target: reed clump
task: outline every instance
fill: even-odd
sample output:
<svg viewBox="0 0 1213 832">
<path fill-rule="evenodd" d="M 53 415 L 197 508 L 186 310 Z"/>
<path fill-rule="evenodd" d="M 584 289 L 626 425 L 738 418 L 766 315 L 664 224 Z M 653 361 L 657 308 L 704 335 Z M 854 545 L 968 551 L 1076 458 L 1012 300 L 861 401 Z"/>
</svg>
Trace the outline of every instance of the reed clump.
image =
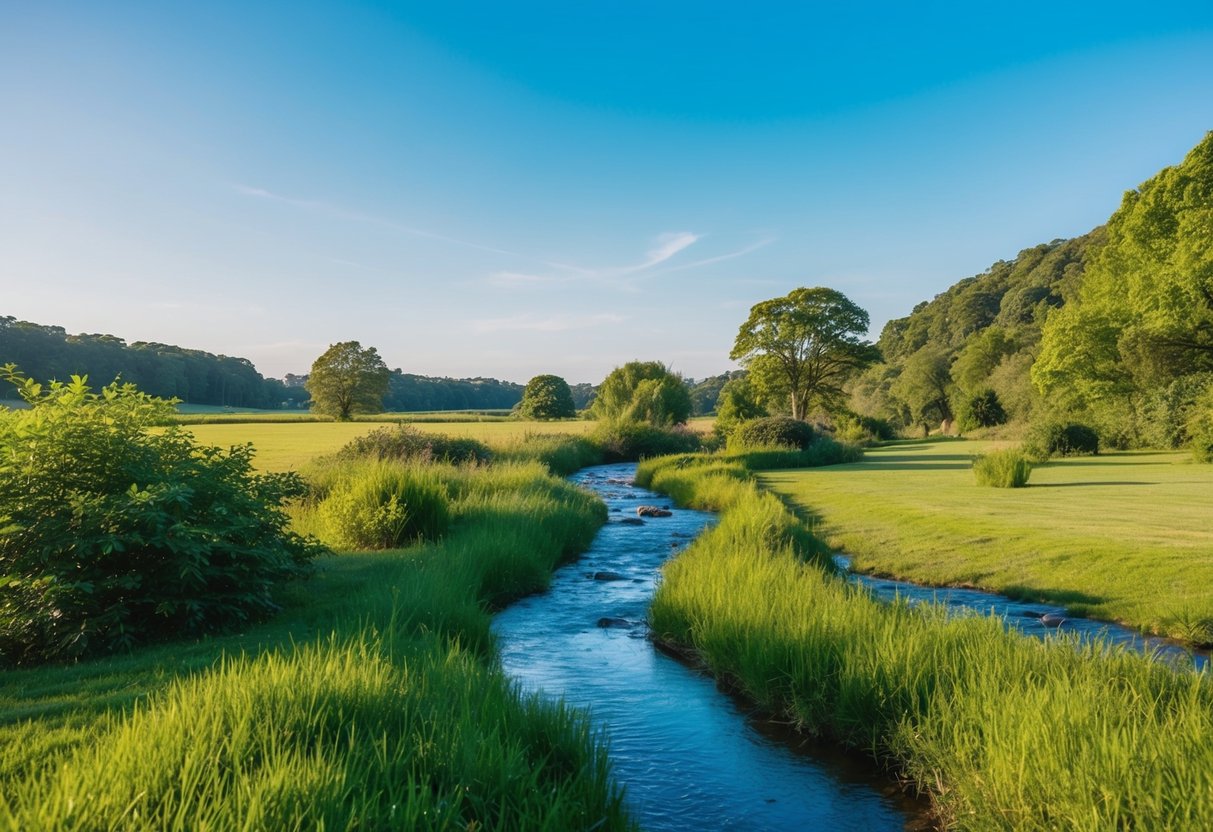
<svg viewBox="0 0 1213 832">
<path fill-rule="evenodd" d="M 950 828 L 980 830 L 1213 829 L 1213 685 L 1208 677 L 1120 649 L 1081 645 L 1063 638 L 1044 642 L 1006 631 L 1000 621 L 980 616 L 949 616 L 942 608 L 881 603 L 834 572 L 825 549 L 778 499 L 761 491 L 731 464 L 685 456 L 643 463 L 641 479 L 683 503 L 722 512 L 720 522 L 665 567 L 649 616 L 656 635 L 693 649 L 714 673 L 732 678 L 757 704 L 794 722 L 808 733 L 828 735 L 872 754 L 932 795 L 940 818 Z"/>
<path fill-rule="evenodd" d="M 1031 471 L 1031 463 L 1023 452 L 1017 449 L 1005 449 L 977 456 L 973 460 L 973 471 L 978 485 L 1002 488 L 1021 488 L 1027 485 Z"/>
</svg>

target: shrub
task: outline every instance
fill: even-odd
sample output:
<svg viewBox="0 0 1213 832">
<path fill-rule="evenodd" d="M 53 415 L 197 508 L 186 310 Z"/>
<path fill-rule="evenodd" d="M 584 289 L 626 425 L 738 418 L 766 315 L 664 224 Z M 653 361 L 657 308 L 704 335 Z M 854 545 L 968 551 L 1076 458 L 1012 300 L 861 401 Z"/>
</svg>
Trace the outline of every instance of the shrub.
<svg viewBox="0 0 1213 832">
<path fill-rule="evenodd" d="M 1209 386 L 1192 406 L 1186 426 L 1188 437 L 1188 443 L 1196 460 L 1203 463 L 1213 463 L 1213 386 Z"/>
<path fill-rule="evenodd" d="M 287 530 L 289 519 L 281 508 L 287 500 L 302 495 L 306 487 L 296 474 L 256 474 L 251 445 L 225 450 L 199 446 L 178 426 L 151 433 L 148 427 L 165 421 L 173 410 L 171 403 L 138 392 L 133 385 L 112 384 L 96 394 L 81 376 L 44 388 L 5 366 L 0 376 L 17 384 L 31 409 L 0 414 L 0 657 L 19 664 L 111 651 L 167 636 L 191 636 L 238 626 L 276 611 L 272 592 L 280 581 L 301 574 L 321 546 Z"/>
<path fill-rule="evenodd" d="M 603 451 L 588 438 L 566 434 L 549 434 L 528 432 L 520 439 L 498 450 L 498 459 L 505 461 L 537 461 L 543 463 L 551 473 L 561 476 L 567 476 L 584 467 L 602 462 Z"/>
<path fill-rule="evenodd" d="M 447 488 L 433 468 L 421 465 L 409 466 L 384 460 L 345 470 L 319 505 L 318 512 L 326 541 L 335 547 L 353 549 L 378 549 L 398 547 L 415 541 L 436 539 L 446 531 L 450 520 Z"/>
<path fill-rule="evenodd" d="M 608 461 L 637 460 L 651 457 L 690 452 L 698 449 L 700 445 L 699 437 L 693 432 L 684 428 L 663 428 L 641 422 L 616 422 L 601 424 L 592 435 L 593 440 L 601 447 L 604 458 Z"/>
<path fill-rule="evenodd" d="M 1050 421 L 1037 424 L 1030 429 L 1024 451 L 1034 459 L 1043 461 L 1053 456 L 1069 456 L 1097 454 L 1099 449 L 1099 437 L 1095 430 L 1085 425 L 1077 423 L 1064 424 Z"/>
<path fill-rule="evenodd" d="M 841 442 L 861 446 L 870 445 L 895 438 L 896 433 L 893 427 L 887 420 L 850 413 L 845 413 L 836 418 L 834 438 Z"/>
<path fill-rule="evenodd" d="M 965 399 L 959 409 L 959 420 L 963 429 L 990 427 L 1003 424 L 1007 421 L 1007 415 L 996 393 L 992 390 L 987 388 Z"/>
<path fill-rule="evenodd" d="M 973 469 L 978 485 L 1005 488 L 1018 488 L 1026 486 L 1030 475 L 1031 465 L 1023 452 L 1016 449 L 1007 449 L 974 458 Z"/>
<path fill-rule="evenodd" d="M 493 454 L 485 444 L 475 439 L 423 432 L 405 424 L 378 428 L 352 440 L 338 452 L 338 457 L 344 459 L 355 459 L 441 461 L 456 464 L 471 462 L 488 462 Z"/>
<path fill-rule="evenodd" d="M 628 422 L 641 421 L 660 426 L 669 426 L 686 422 L 693 410 L 689 390 L 683 380 L 659 362 L 647 362 L 633 361 L 615 369 L 601 383 L 590 411 L 594 417 L 605 422 Z"/>
<path fill-rule="evenodd" d="M 778 446 L 789 447 L 802 450 L 808 447 L 816 438 L 816 434 L 812 427 L 803 421 L 787 417 L 766 417 L 745 422 L 733 433 L 734 445 L 751 448 Z"/>
</svg>

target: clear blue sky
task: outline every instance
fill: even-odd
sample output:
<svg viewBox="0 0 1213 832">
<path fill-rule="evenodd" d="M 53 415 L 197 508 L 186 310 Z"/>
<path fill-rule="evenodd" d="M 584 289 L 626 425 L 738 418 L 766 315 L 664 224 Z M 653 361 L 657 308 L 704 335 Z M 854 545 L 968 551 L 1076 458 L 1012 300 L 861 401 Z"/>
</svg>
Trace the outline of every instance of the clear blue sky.
<svg viewBox="0 0 1213 832">
<path fill-rule="evenodd" d="M 731 368 L 727 353 L 750 305 L 803 285 L 837 287 L 870 312 L 873 331 L 955 282 L 1036 243 L 1083 233 L 1108 218 L 1125 191 L 1181 157 L 1213 126 L 1213 2 L 952 4 L 520 3 L 43 3 L 0 3 L 0 314 L 136 340 L 153 340 L 248 357 L 267 375 L 304 372 L 329 343 L 356 338 L 405 372 L 526 379 L 544 371 L 595 383 L 624 360 L 657 358 L 696 378 Z"/>
</svg>

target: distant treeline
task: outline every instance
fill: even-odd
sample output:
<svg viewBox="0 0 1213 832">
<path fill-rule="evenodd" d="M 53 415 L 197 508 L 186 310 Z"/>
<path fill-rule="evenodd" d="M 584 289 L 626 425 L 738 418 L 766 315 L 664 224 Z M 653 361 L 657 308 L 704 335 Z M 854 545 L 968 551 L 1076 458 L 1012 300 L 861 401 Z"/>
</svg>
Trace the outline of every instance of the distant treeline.
<svg viewBox="0 0 1213 832">
<path fill-rule="evenodd" d="M 97 388 L 118 378 L 136 384 L 141 390 L 160 397 L 179 399 L 187 403 L 249 408 L 276 408 L 300 404 L 308 395 L 300 388 L 289 388 L 281 380 L 263 377 L 248 360 L 152 342 L 127 343 L 122 339 L 111 335 L 97 334 L 70 335 L 61 327 L 19 321 L 10 316 L 0 316 L 0 363 L 15 363 L 24 374 L 40 381 L 69 379 L 71 375 L 87 375 L 91 384 Z M 12 389 L 2 389 L 0 398 L 13 398 Z"/>
<path fill-rule="evenodd" d="M 0 364 L 13 363 L 26 375 L 41 381 L 69 379 L 73 375 L 87 375 L 92 386 L 98 387 L 120 378 L 155 396 L 180 399 L 184 403 L 260 409 L 306 408 L 309 396 L 305 388 L 306 375 L 288 374 L 285 380 L 263 377 L 249 360 L 152 342 L 128 342 L 114 335 L 94 334 L 69 335 L 62 327 L 20 321 L 11 316 L 0 316 Z M 405 373 L 399 369 L 392 371 L 383 409 L 388 411 L 471 410 L 510 409 L 521 400 L 523 385 L 490 378 L 437 378 Z M 594 393 L 589 384 L 574 386 L 574 395 L 588 401 Z M 0 399 L 16 399 L 15 391 L 6 385 L 0 391 Z"/>
</svg>

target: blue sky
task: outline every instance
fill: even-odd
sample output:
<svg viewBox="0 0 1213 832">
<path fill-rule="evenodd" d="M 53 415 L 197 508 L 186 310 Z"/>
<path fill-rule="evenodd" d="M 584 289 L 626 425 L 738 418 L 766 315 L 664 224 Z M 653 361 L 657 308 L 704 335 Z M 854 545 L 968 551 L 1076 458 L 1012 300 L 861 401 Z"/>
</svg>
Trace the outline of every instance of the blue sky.
<svg viewBox="0 0 1213 832">
<path fill-rule="evenodd" d="M 7 3 L 0 6 L 0 314 L 136 340 L 160 341 L 247 357 L 268 375 L 305 371 L 330 342 L 357 339 L 406 372 L 525 380 L 538 372 L 594 383 L 624 360 L 658 359 L 695 378 L 731 368 L 727 354 L 750 305 L 800 286 L 834 286 L 870 312 L 874 330 L 962 278 L 1036 243 L 1083 233 L 1108 218 L 1126 190 L 1182 157 L 1213 125 L 1213 3 L 1139 3 L 897 4 L 529 3 Z"/>
</svg>

